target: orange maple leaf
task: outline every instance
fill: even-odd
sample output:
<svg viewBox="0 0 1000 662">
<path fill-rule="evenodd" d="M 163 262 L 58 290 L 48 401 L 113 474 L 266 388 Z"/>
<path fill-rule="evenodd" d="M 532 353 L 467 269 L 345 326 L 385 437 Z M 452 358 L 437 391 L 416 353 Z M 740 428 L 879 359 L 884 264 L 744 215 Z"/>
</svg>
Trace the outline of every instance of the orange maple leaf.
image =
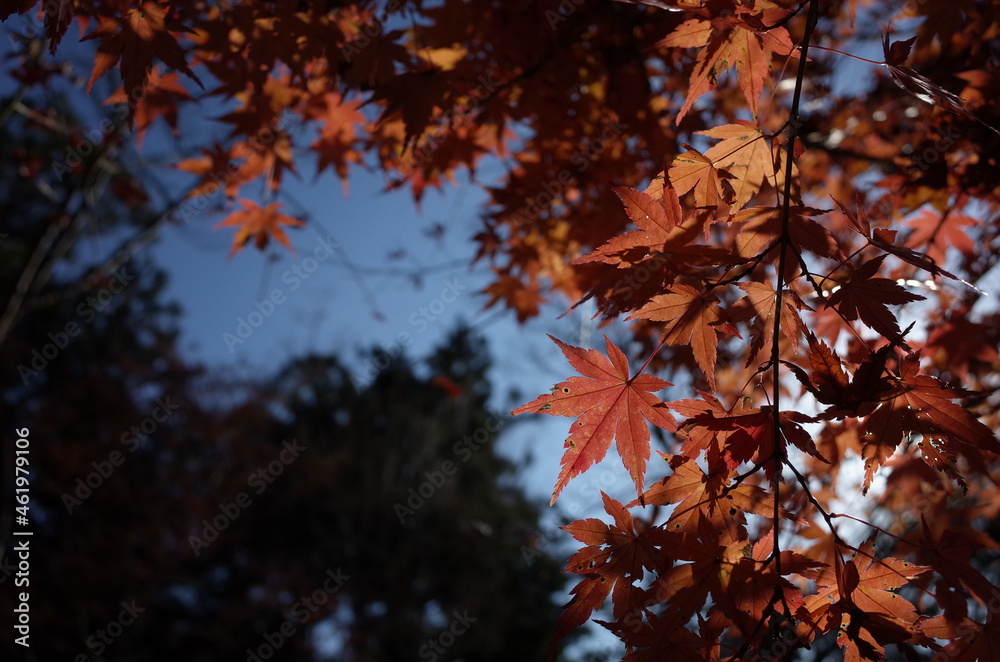
<svg viewBox="0 0 1000 662">
<path fill-rule="evenodd" d="M 214 227 L 237 227 L 238 229 L 234 237 L 230 257 L 242 249 L 251 238 L 255 239 L 255 245 L 259 250 L 265 248 L 271 235 L 294 253 L 295 251 L 281 225 L 302 226 L 302 222 L 295 218 L 278 212 L 281 203 L 271 203 L 262 208 L 252 201 L 246 200 L 241 200 L 244 210 L 235 211 Z"/>
<path fill-rule="evenodd" d="M 653 297 L 646 305 L 626 319 L 645 319 L 670 323 L 663 333 L 663 343 L 668 344 L 690 344 L 696 361 L 706 376 L 713 390 L 715 386 L 715 368 L 718 340 L 716 329 L 721 318 L 716 298 L 701 292 L 687 285 L 676 284 L 670 293 Z"/>
<path fill-rule="evenodd" d="M 605 340 L 609 359 L 594 350 L 571 346 L 550 336 L 576 370 L 582 375 L 557 384 L 550 394 L 544 394 L 514 410 L 512 414 L 535 413 L 580 417 L 572 426 L 561 463 L 562 467 L 550 503 L 554 503 L 559 494 L 570 480 L 604 458 L 614 437 L 623 463 L 635 482 L 637 491 L 642 492 L 645 467 L 650 453 L 648 421 L 666 430 L 676 430 L 676 423 L 660 399 L 652 394 L 672 384 L 649 374 L 629 375 L 628 360 L 622 351 L 605 336 Z"/>
<path fill-rule="evenodd" d="M 760 189 L 765 182 L 774 179 L 776 171 L 770 144 L 762 132 L 754 123 L 738 119 L 735 123 L 723 125 L 698 133 L 721 141 L 708 149 L 704 155 L 713 167 L 725 169 L 732 177 L 730 184 L 733 191 L 732 203 L 735 210 L 743 208 Z"/>
<path fill-rule="evenodd" d="M 701 208 L 714 208 L 732 203 L 736 194 L 728 180 L 731 176 L 727 171 L 718 169 L 712 160 L 690 146 L 685 144 L 686 151 L 675 158 L 669 170 L 670 181 L 680 196 L 694 189 L 695 206 Z"/>
<path fill-rule="evenodd" d="M 178 100 L 190 101 L 192 99 L 186 88 L 181 85 L 179 76 L 173 72 L 162 75 L 157 67 L 150 70 L 144 96 L 134 102 L 133 116 L 136 128 L 136 145 L 141 147 L 147 129 L 157 118 L 162 117 L 172 129 L 174 135 L 177 136 L 178 110 Z M 124 87 L 120 88 L 104 101 L 104 105 L 130 102 Z"/>
<path fill-rule="evenodd" d="M 732 67 L 736 68 L 740 86 L 751 112 L 756 115 L 760 96 L 769 73 L 771 60 L 774 54 L 789 55 L 794 47 L 785 28 L 763 29 L 765 24 L 772 24 L 786 12 L 768 3 L 758 2 L 757 6 L 766 9 L 757 15 L 749 14 L 753 10 L 733 2 L 733 12 L 691 19 L 683 23 L 672 33 L 655 45 L 665 47 L 695 47 L 701 49 L 691 75 L 686 100 L 676 119 L 678 125 L 695 102 L 705 93 L 714 89 L 718 78 Z"/>
</svg>

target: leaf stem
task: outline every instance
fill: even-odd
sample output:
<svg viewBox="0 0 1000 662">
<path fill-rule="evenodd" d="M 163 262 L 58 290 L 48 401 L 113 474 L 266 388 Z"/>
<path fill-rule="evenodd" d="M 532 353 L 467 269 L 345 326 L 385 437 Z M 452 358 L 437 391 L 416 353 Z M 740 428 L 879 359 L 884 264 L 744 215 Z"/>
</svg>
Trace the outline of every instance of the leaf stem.
<svg viewBox="0 0 1000 662">
<path fill-rule="evenodd" d="M 886 66 L 886 62 L 880 62 L 872 60 L 859 56 L 844 52 L 833 48 L 817 45 L 813 45 L 813 49 L 823 50 L 875 65 L 882 66 Z M 806 44 L 805 43 L 801 57 L 805 59 L 805 48 Z"/>
</svg>

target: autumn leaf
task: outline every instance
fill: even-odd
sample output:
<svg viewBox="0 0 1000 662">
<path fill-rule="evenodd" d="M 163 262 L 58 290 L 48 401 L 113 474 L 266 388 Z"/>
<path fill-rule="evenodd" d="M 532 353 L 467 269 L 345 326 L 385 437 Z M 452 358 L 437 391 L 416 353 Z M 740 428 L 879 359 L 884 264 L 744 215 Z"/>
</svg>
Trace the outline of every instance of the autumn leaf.
<svg viewBox="0 0 1000 662">
<path fill-rule="evenodd" d="M 605 339 L 609 359 L 594 350 L 574 347 L 550 336 L 582 377 L 573 377 L 553 387 L 551 394 L 544 394 L 514 410 L 512 414 L 535 413 L 579 417 L 572 427 L 561 463 L 562 467 L 551 500 L 552 504 L 569 481 L 603 458 L 609 449 L 613 438 L 617 440 L 617 449 L 624 465 L 632 477 L 638 491 L 642 491 L 646 463 L 650 454 L 648 421 L 666 430 L 676 430 L 675 421 L 663 404 L 653 393 L 667 387 L 670 383 L 648 374 L 630 376 L 627 358 L 609 339 Z"/>
<path fill-rule="evenodd" d="M 227 198 L 232 199 L 237 195 L 239 188 L 247 180 L 237 175 L 238 167 L 233 166 L 234 157 L 230 150 L 216 143 L 210 148 L 203 148 L 202 156 L 185 159 L 176 163 L 174 167 L 180 170 L 201 176 L 199 183 L 190 191 L 188 197 L 194 198 L 215 194 L 221 186 Z"/>
<path fill-rule="evenodd" d="M 693 190 L 696 208 L 714 208 L 732 203 L 736 194 L 728 180 L 732 176 L 726 171 L 717 169 L 713 161 L 688 145 L 684 145 L 687 150 L 675 158 L 669 170 L 669 179 L 680 196 Z"/>
<path fill-rule="evenodd" d="M 727 317 L 733 324 L 753 320 L 750 327 L 750 344 L 747 351 L 746 367 L 750 365 L 761 350 L 770 345 L 775 327 L 774 315 L 777 298 L 777 294 L 772 285 L 763 283 L 743 282 L 736 285 L 747 294 L 727 310 Z M 782 298 L 782 311 L 780 327 L 783 336 L 787 339 L 792 352 L 798 352 L 799 338 L 803 324 L 799 314 L 799 310 L 810 310 L 793 290 L 784 290 Z"/>
<path fill-rule="evenodd" d="M 859 319 L 880 334 L 898 343 L 902 343 L 902 335 L 896 318 L 888 309 L 888 305 L 898 305 L 920 300 L 926 298 L 907 290 L 892 280 L 875 276 L 886 256 L 882 255 L 868 261 L 850 273 L 830 295 L 827 300 L 827 305 L 837 309 L 846 320 L 851 321 Z"/>
<path fill-rule="evenodd" d="M 908 57 L 913 43 L 917 37 L 912 37 L 902 42 L 890 42 L 888 30 L 882 34 L 885 65 L 897 86 L 927 103 L 945 108 L 951 111 L 970 118 L 975 119 L 964 107 L 960 98 L 953 93 L 934 83 L 924 76 L 903 64 Z"/>
<path fill-rule="evenodd" d="M 735 249 L 740 256 L 749 259 L 775 248 L 781 235 L 783 210 L 779 207 L 750 207 L 731 215 L 729 220 L 734 223 L 741 223 L 735 239 Z M 832 258 L 839 256 L 840 250 L 836 241 L 826 228 L 810 218 L 822 214 L 821 210 L 796 205 L 792 205 L 789 209 L 788 237 L 790 246 L 800 255 L 807 251 L 823 257 Z M 776 258 L 779 252 L 773 251 Z"/>
<path fill-rule="evenodd" d="M 440 69 L 432 68 L 424 71 L 401 74 L 384 84 L 369 102 L 381 101 L 386 104 L 379 122 L 386 122 L 393 116 L 398 114 L 403 120 L 405 127 L 404 147 L 409 147 L 422 134 L 432 121 L 436 110 L 444 106 L 451 89 L 448 78 Z"/>
<path fill-rule="evenodd" d="M 907 225 L 915 230 L 906 239 L 906 245 L 911 248 L 927 247 L 926 256 L 937 263 L 945 261 L 947 247 L 953 247 L 968 257 L 975 254 L 975 243 L 965 229 L 977 224 L 976 220 L 955 211 L 942 215 L 929 209 L 925 209 L 907 221 Z"/>
<path fill-rule="evenodd" d="M 715 363 L 718 341 L 716 326 L 721 320 L 716 297 L 707 296 L 690 286 L 679 284 L 674 286 L 671 293 L 656 296 L 645 306 L 625 319 L 643 319 L 668 323 L 661 339 L 666 344 L 685 344 L 691 346 L 695 359 L 707 378 L 712 389 L 715 389 Z"/>
<path fill-rule="evenodd" d="M 844 371 L 841 359 L 827 344 L 817 339 L 814 333 L 810 332 L 806 335 L 809 347 L 807 354 L 809 361 L 810 371 L 808 376 L 796 366 L 792 366 L 795 375 L 800 381 L 816 398 L 820 402 L 826 404 L 833 404 L 843 402 L 850 397 L 850 382 L 848 374 Z"/>
<path fill-rule="evenodd" d="M 774 502 L 772 494 L 759 486 L 744 482 L 736 484 L 730 483 L 736 473 L 721 466 L 711 466 L 709 474 L 702 470 L 698 464 L 685 455 L 671 456 L 658 451 L 661 457 L 669 463 L 671 473 L 648 489 L 637 499 L 629 503 L 628 508 L 639 505 L 674 506 L 666 525 L 669 531 L 693 530 L 701 517 L 706 517 L 713 526 L 733 539 L 743 538 L 747 536 L 745 513 L 771 518 L 774 513 Z M 781 517 L 796 519 L 786 508 L 781 508 Z"/>
<path fill-rule="evenodd" d="M 100 39 L 92 73 L 87 86 L 88 93 L 95 81 L 116 64 L 120 62 L 122 80 L 129 99 L 136 98 L 145 86 L 149 70 L 153 65 L 153 59 L 157 58 L 173 69 L 181 71 L 201 85 L 200 81 L 188 65 L 184 53 L 173 34 L 190 31 L 168 14 L 166 9 L 152 2 L 143 2 L 139 7 L 129 10 L 120 18 L 102 18 L 97 28 L 83 39 Z"/>
<path fill-rule="evenodd" d="M 711 469 L 719 461 L 725 461 L 725 470 L 734 470 L 744 462 L 770 460 L 776 452 L 786 453 L 786 441 L 823 462 L 829 463 L 817 450 L 811 436 L 800 424 L 813 420 L 800 412 L 780 411 L 781 433 L 775 435 L 774 420 L 770 407 L 757 407 L 747 406 L 727 408 L 716 398 L 702 391 L 702 400 L 687 399 L 666 403 L 671 410 L 686 417 L 679 425 L 677 435 L 685 440 L 680 450 L 682 454 L 695 458 L 704 451 Z M 765 462 L 763 468 L 766 476 L 773 479 L 773 462 Z"/>
<path fill-rule="evenodd" d="M 848 652 L 846 659 L 881 659 L 871 656 L 887 644 L 903 642 L 917 634 L 919 618 L 912 603 L 893 591 L 910 582 L 931 568 L 892 558 L 876 559 L 873 553 L 873 540 L 869 539 L 853 558 L 843 562 L 837 573 L 837 592 L 840 598 L 833 604 L 840 616 L 841 624 L 837 643 Z"/>
<path fill-rule="evenodd" d="M 884 377 L 884 389 L 875 396 L 877 404 L 863 423 L 865 432 L 862 438 L 862 455 L 865 461 L 864 492 L 868 489 L 876 471 L 895 451 L 899 444 L 913 434 L 919 435 L 916 445 L 928 465 L 953 477 L 961 484 L 965 484 L 954 465 L 958 455 L 965 455 L 974 462 L 981 463 L 981 451 L 1000 454 L 1000 444 L 991 430 L 980 422 L 967 410 L 951 401 L 968 394 L 947 386 L 935 378 L 918 373 L 919 365 L 916 355 L 908 355 L 901 363 L 901 375 Z"/>
<path fill-rule="evenodd" d="M 895 243 L 898 231 L 884 228 L 872 228 L 870 218 L 861 203 L 860 193 L 858 197 L 857 213 L 850 211 L 845 205 L 835 198 L 834 200 L 853 228 L 860 234 L 866 238 L 871 245 L 881 249 L 910 264 L 936 275 L 942 275 L 955 280 L 963 281 L 951 273 L 939 267 L 932 259 L 905 246 L 897 246 Z M 924 240 L 930 237 L 931 232 L 924 236 Z"/>
<path fill-rule="evenodd" d="M 149 72 L 144 95 L 137 101 L 130 100 L 123 86 L 105 100 L 104 104 L 125 103 L 135 103 L 131 110 L 136 128 L 136 145 L 141 146 L 146 132 L 155 120 L 161 117 L 177 136 L 178 111 L 178 101 L 191 101 L 191 96 L 181 83 L 178 75 L 172 72 L 162 76 L 158 68 L 154 67 Z"/>
<path fill-rule="evenodd" d="M 714 167 L 722 169 L 731 174 L 732 178 L 730 184 L 733 191 L 733 205 L 734 211 L 745 207 L 766 181 L 771 181 L 775 176 L 775 169 L 770 145 L 768 139 L 754 123 L 740 119 L 734 123 L 723 125 L 697 133 L 722 141 L 710 147 L 704 154 Z"/>
<path fill-rule="evenodd" d="M 317 165 L 317 175 L 327 168 L 333 169 L 341 180 L 343 187 L 347 190 L 349 163 L 362 163 L 362 157 L 357 149 L 359 138 L 357 126 L 367 127 L 367 120 L 360 111 L 361 102 L 345 100 L 340 94 L 328 93 L 310 104 L 310 116 L 321 122 L 320 137 L 309 146 L 320 156 Z"/>
<path fill-rule="evenodd" d="M 788 55 L 794 47 L 784 27 L 767 30 L 760 29 L 760 18 L 751 15 L 745 6 L 734 3 L 733 10 L 713 20 L 704 18 L 691 19 L 682 24 L 672 33 L 655 45 L 659 47 L 692 47 L 700 49 L 690 80 L 685 102 L 677 116 L 676 123 L 680 123 L 696 101 L 705 93 L 715 88 L 717 79 L 735 65 L 740 86 L 752 114 L 757 115 L 758 103 L 765 81 L 770 74 L 770 64 L 774 55 Z M 769 21 L 779 18 L 773 12 L 769 12 Z M 765 6 L 770 3 L 757 3 Z"/>
<path fill-rule="evenodd" d="M 659 264 L 668 264 L 670 256 L 675 255 L 687 265 L 707 265 L 728 264 L 740 261 L 739 257 L 724 249 L 714 246 L 694 243 L 701 233 L 702 224 L 688 216 L 683 216 L 676 190 L 669 186 L 658 186 L 656 180 L 647 191 L 624 188 L 614 189 L 624 204 L 626 212 L 638 229 L 611 238 L 589 254 L 576 258 L 574 264 L 600 262 L 625 266 L 624 262 L 632 262 L 649 254 Z M 659 200 L 650 192 L 658 189 Z"/>
<path fill-rule="evenodd" d="M 262 251 L 272 236 L 294 253 L 294 249 L 281 225 L 302 226 L 302 222 L 295 218 L 279 213 L 280 203 L 271 203 L 262 208 L 250 200 L 241 200 L 244 209 L 232 213 L 225 219 L 216 225 L 215 228 L 228 227 L 234 227 L 238 228 L 233 240 L 230 257 L 239 251 L 253 238 L 255 246 Z"/>
<path fill-rule="evenodd" d="M 646 529 L 639 531 L 632 516 L 621 503 L 601 492 L 606 512 L 612 516 L 613 524 L 608 524 L 597 518 L 578 520 L 562 528 L 586 546 L 570 558 L 567 564 L 567 571 L 586 575 L 572 591 L 574 598 L 568 603 L 560 617 L 556 632 L 550 646 L 550 657 L 558 643 L 567 634 L 584 623 L 604 602 L 610 593 L 613 597 L 615 618 L 619 618 L 628 611 L 638 590 L 633 584 L 643 578 L 645 571 L 661 571 L 669 566 L 669 560 L 656 546 L 664 541 L 662 532 Z"/>
</svg>

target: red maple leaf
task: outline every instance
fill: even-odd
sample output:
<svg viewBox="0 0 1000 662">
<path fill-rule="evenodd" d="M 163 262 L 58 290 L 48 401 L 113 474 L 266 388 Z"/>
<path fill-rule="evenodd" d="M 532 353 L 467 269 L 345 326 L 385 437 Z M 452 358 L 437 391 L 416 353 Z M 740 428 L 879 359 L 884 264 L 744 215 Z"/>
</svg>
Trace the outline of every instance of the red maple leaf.
<svg viewBox="0 0 1000 662">
<path fill-rule="evenodd" d="M 701 292 L 690 286 L 677 284 L 669 294 L 658 295 L 652 298 L 649 303 L 626 319 L 629 320 L 638 318 L 669 323 L 663 334 L 663 343 L 668 344 L 687 344 L 691 346 L 695 359 L 705 374 L 713 391 L 715 387 L 715 368 L 718 340 L 716 326 L 721 320 L 716 298 Z"/>
<path fill-rule="evenodd" d="M 867 262 L 852 272 L 828 298 L 827 305 L 836 308 L 845 319 L 849 321 L 860 319 L 867 325 L 890 340 L 901 343 L 903 339 L 896 317 L 888 310 L 888 305 L 897 305 L 925 299 L 923 296 L 910 292 L 892 280 L 875 276 L 885 257 L 881 255 Z"/>
<path fill-rule="evenodd" d="M 1000 446 L 993 432 L 967 410 L 951 401 L 969 393 L 947 386 L 931 376 L 918 374 L 919 364 L 916 355 L 909 355 L 900 362 L 900 376 L 889 375 L 883 378 L 883 390 L 873 396 L 877 403 L 863 424 L 862 455 L 867 463 L 863 490 L 867 491 L 875 472 L 895 451 L 899 443 L 913 434 L 921 435 L 916 443 L 928 465 L 951 476 L 964 486 L 964 481 L 953 465 L 959 454 L 967 455 L 974 466 L 982 466 L 981 450 L 1000 454 Z"/>
<path fill-rule="evenodd" d="M 252 201 L 246 200 L 240 200 L 245 209 L 236 211 L 214 227 L 237 227 L 238 229 L 234 237 L 230 257 L 243 248 L 252 237 L 256 247 L 263 250 L 272 236 L 294 253 L 294 249 L 281 225 L 302 226 L 302 222 L 294 217 L 288 216 L 279 212 L 280 203 L 271 203 L 262 208 Z"/>
<path fill-rule="evenodd" d="M 650 454 L 648 421 L 666 430 L 676 430 L 676 424 L 663 402 L 652 394 L 672 384 L 649 374 L 629 375 L 628 360 L 622 351 L 605 336 L 605 340 L 609 359 L 594 350 L 571 346 L 550 336 L 576 370 L 582 375 L 557 384 L 550 394 L 542 394 L 532 401 L 513 410 L 512 414 L 535 413 L 580 417 L 572 426 L 561 463 L 562 467 L 550 503 L 554 503 L 562 490 L 570 480 L 604 458 L 614 437 L 623 463 L 633 479 L 638 491 L 642 491 L 646 463 Z"/>
<path fill-rule="evenodd" d="M 641 593 L 635 582 L 642 579 L 646 570 L 660 572 L 669 567 L 670 561 L 657 547 L 672 536 L 659 528 L 637 528 L 632 516 L 623 504 L 601 492 L 605 510 L 613 517 L 613 525 L 596 518 L 578 520 L 562 528 L 587 545 L 568 560 L 566 571 L 587 575 L 571 592 L 575 596 L 565 607 L 565 611 L 561 614 L 555 635 L 550 647 L 550 657 L 558 642 L 567 634 L 584 623 L 604 602 L 613 589 L 614 613 L 616 619 L 624 616 Z"/>
<path fill-rule="evenodd" d="M 184 52 L 172 33 L 191 32 L 168 14 L 167 10 L 155 3 L 144 2 L 139 7 L 129 10 L 120 18 L 102 18 L 97 28 L 83 39 L 99 39 L 100 43 L 87 89 L 88 93 L 96 80 L 119 61 L 124 87 L 130 99 L 138 97 L 146 83 L 148 70 L 152 67 L 154 56 L 173 69 L 183 72 L 201 85 L 200 81 L 187 64 Z"/>
</svg>

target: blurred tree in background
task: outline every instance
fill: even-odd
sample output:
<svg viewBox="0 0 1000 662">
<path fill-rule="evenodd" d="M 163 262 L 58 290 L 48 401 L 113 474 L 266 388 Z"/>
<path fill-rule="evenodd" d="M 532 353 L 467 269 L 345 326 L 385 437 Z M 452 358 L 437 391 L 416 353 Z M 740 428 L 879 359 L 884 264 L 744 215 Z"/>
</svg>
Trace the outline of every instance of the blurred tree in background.
<svg viewBox="0 0 1000 662">
<path fill-rule="evenodd" d="M 14 117 L 0 125 L 0 204 L 6 237 L 0 244 L 0 289 L 6 302 L 18 300 L 16 314 L 8 314 L 0 358 L 3 429 L 29 426 L 32 446 L 31 660 L 195 660 L 366 660 L 433 659 L 479 660 L 542 660 L 558 612 L 552 597 L 564 587 L 558 563 L 531 546 L 540 511 L 515 485 L 516 464 L 497 452 L 496 443 L 508 420 L 488 410 L 490 361 L 484 340 L 460 328 L 419 365 L 373 352 L 364 359 L 381 368 L 370 383 L 361 383 L 337 356 L 309 356 L 288 363 L 275 378 L 256 381 L 209 375 L 182 360 L 175 345 L 179 309 L 161 301 L 165 277 L 156 266 L 133 255 L 127 265 L 106 273 L 115 256 L 158 217 L 114 150 L 91 156 L 78 175 L 50 178 L 40 187 L 31 167 L 64 154 L 66 134 Z M 15 609 L 12 567 L 4 559 L 0 608 L 7 615 Z M 1 533 L 9 553 L 14 490 L 7 484 Z M 47 257 L 26 288 L 23 278 L 42 251 Z M 4 659 L 21 652 L 7 636 L 2 645 Z M 4 450 L 4 475 L 12 473 L 13 446 Z M 105 234 L 88 238 L 73 229 L 97 226 Z"/>
</svg>

